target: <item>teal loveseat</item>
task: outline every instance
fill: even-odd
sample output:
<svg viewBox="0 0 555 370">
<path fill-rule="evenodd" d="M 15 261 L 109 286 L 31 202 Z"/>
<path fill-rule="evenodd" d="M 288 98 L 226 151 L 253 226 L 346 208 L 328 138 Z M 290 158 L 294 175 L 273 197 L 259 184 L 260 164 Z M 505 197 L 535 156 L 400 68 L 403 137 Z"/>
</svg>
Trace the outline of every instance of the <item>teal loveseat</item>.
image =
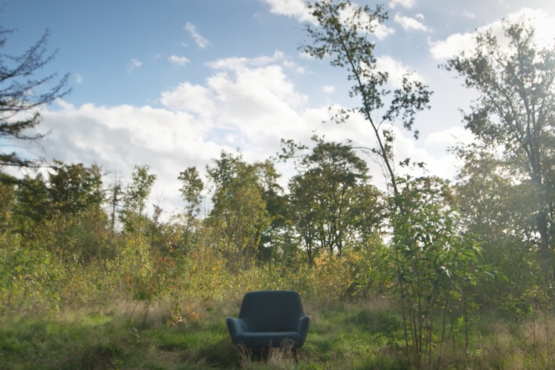
<svg viewBox="0 0 555 370">
<path fill-rule="evenodd" d="M 295 351 L 304 344 L 308 331 L 310 317 L 304 315 L 302 304 L 299 294 L 294 291 L 257 291 L 248 293 L 244 296 L 238 319 L 227 318 L 226 322 L 232 341 L 235 345 L 242 346 L 249 350 L 263 350 L 275 347 L 288 346 Z"/>
</svg>

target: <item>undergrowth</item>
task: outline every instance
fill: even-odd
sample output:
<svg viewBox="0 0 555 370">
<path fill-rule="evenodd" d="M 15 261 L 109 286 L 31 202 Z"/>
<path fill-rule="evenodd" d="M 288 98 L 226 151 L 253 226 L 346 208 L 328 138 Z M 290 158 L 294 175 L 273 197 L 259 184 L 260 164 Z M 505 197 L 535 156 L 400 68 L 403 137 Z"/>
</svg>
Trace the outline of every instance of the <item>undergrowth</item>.
<svg viewBox="0 0 555 370">
<path fill-rule="evenodd" d="M 401 330 L 399 311 L 391 300 L 381 298 L 365 302 L 350 303 L 346 302 L 321 303 L 309 301 L 304 302 L 306 313 L 312 317 L 308 338 L 295 359 L 288 351 L 274 350 L 264 356 L 250 356 L 232 345 L 225 324 L 226 316 L 238 316 L 239 302 L 205 306 L 195 319 L 172 323 L 165 305 L 152 306 L 144 327 L 139 308 L 133 311 L 133 304 L 121 303 L 113 306 L 67 310 L 49 314 L 6 314 L 0 321 L 0 370 L 53 369 L 158 369 L 272 369 L 322 370 L 327 369 L 369 369 L 396 370 L 411 369 L 396 338 Z M 472 337 L 465 352 L 461 351 L 462 342 L 457 338 L 456 323 L 449 324 L 448 349 L 433 357 L 429 368 L 450 369 L 545 369 L 553 365 L 552 341 L 555 334 L 552 315 L 541 313 L 519 320 L 492 311 L 473 323 Z"/>
</svg>

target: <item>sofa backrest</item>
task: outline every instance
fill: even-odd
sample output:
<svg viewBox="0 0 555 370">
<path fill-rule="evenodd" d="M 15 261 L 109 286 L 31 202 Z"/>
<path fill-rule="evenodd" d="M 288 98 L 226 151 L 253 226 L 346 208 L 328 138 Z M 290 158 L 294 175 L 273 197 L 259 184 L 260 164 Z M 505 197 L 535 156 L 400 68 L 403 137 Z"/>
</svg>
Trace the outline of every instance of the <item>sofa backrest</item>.
<svg viewBox="0 0 555 370">
<path fill-rule="evenodd" d="M 244 296 L 239 315 L 239 319 L 242 319 L 246 324 L 249 331 L 256 332 L 294 332 L 298 330 L 299 318 L 304 315 L 302 305 L 299 294 L 294 291 L 257 291 L 248 293 Z"/>
</svg>

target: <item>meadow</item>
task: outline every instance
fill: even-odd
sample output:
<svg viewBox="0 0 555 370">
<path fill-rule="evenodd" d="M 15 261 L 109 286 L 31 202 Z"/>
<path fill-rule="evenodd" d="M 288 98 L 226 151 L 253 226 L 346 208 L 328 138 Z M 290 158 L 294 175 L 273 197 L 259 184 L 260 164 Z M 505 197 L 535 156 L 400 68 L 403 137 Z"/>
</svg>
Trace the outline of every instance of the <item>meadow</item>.
<svg viewBox="0 0 555 370">
<path fill-rule="evenodd" d="M 314 135 L 310 144 L 282 138 L 280 151 L 270 158 L 249 162 L 238 152 L 223 151 L 204 168 L 184 165 L 177 177 L 185 208 L 171 212 L 149 202 L 156 169 L 136 164 L 130 179 L 109 178 L 99 165 L 56 161 L 38 171 L 28 171 L 16 178 L 4 166 L 42 167 L 16 154 L 0 154 L 0 369 L 281 369 L 484 370 L 555 369 L 554 339 L 555 333 L 555 170 L 555 51 L 536 45 L 533 25 L 503 21 L 504 42 L 490 31 L 476 33 L 476 50 L 451 58 L 440 68 L 457 73 L 480 96 L 463 119 L 476 140 L 452 149 L 462 163 L 453 182 L 430 175 L 424 163 L 396 157 L 394 123 L 419 136 L 413 126 L 417 112 L 429 109 L 431 91 L 420 80 L 405 76 L 399 89 L 388 88 L 388 73 L 378 70 L 372 41 L 365 37 L 388 18 L 384 7 L 359 7 L 349 1 L 318 1 L 308 7 L 316 23 L 305 28 L 313 42 L 299 46 L 302 52 L 316 59 L 329 58 L 332 66 L 343 68 L 352 84 L 349 94 L 361 105 L 338 110 L 330 120 L 346 124 L 351 114 L 362 116 L 375 136 L 373 146 L 360 148 Z M 258 290 L 293 290 L 299 292 L 311 321 L 308 337 L 296 360 L 284 347 L 263 358 L 232 346 L 224 318 L 237 316 L 243 294 Z M 0 103 L 8 114 L 26 113 L 63 95 L 66 78 L 48 94 L 33 97 L 34 82 L 16 83 L 0 94 Z M 40 122 L 40 113 L 19 121 L 0 115 L 0 136 L 36 141 L 42 137 L 25 134 Z M 52 59 L 42 56 L 47 33 L 22 57 L 9 59 L 21 65 L 5 78 L 30 74 Z M 378 188 L 369 171 L 368 161 L 376 161 L 383 170 L 386 188 Z M 295 171 L 284 186 L 276 167 L 287 162 Z"/>
<path fill-rule="evenodd" d="M 349 258 L 331 263 L 324 258 L 318 259 L 313 267 L 299 269 L 293 273 L 267 266 L 254 267 L 244 272 L 229 272 L 224 263 L 214 263 L 210 253 L 195 253 L 191 257 L 196 266 L 187 268 L 187 273 L 172 276 L 166 269 L 166 284 L 160 285 L 158 276 L 143 277 L 140 282 L 136 279 L 113 280 L 119 270 L 129 269 L 130 258 L 111 273 L 108 266 L 102 271 L 96 266 L 76 271 L 52 291 L 21 292 L 11 291 L 11 307 L 4 305 L 0 328 L 0 369 L 370 369 L 485 369 L 547 369 L 553 366 L 554 315 L 544 306 L 534 305 L 533 300 L 503 306 L 474 306 L 465 311 L 462 305 L 447 310 L 447 314 L 426 322 L 425 333 L 430 335 L 429 348 L 423 348 L 421 362 L 415 366 L 413 354 L 407 355 L 407 344 L 404 340 L 403 312 L 398 298 L 384 291 L 388 286 L 356 287 L 346 279 L 356 258 Z M 286 348 L 272 350 L 267 357 L 248 353 L 232 345 L 225 323 L 225 317 L 237 317 L 244 292 L 265 289 L 294 289 L 301 292 L 305 313 L 312 317 L 306 344 L 299 351 L 297 360 Z M 146 283 L 161 290 L 155 296 L 145 297 Z M 142 272 L 135 270 L 135 278 Z"/>
</svg>

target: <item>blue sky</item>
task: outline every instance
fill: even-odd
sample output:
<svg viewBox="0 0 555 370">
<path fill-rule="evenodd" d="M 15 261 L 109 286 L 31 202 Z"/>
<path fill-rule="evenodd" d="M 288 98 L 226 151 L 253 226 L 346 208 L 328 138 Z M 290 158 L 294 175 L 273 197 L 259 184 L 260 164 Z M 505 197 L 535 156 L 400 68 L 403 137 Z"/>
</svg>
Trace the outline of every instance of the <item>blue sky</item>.
<svg viewBox="0 0 555 370">
<path fill-rule="evenodd" d="M 44 72 L 70 73 L 71 95 L 43 110 L 44 121 L 38 130 L 51 133 L 41 144 L 25 148 L 31 155 L 71 162 L 98 163 L 108 172 L 116 172 L 128 179 L 134 165 L 148 164 L 159 179 L 151 198 L 170 209 L 179 205 L 177 174 L 188 166 L 196 165 L 202 168 L 223 149 L 230 150 L 240 147 L 247 161 L 263 160 L 278 151 L 281 138 L 308 142 L 314 131 L 336 141 L 353 140 L 355 144 L 369 146 L 375 143 L 367 124 L 357 117 L 342 126 L 320 123 L 328 118 L 329 105 L 352 106 L 344 71 L 331 68 L 327 62 L 309 59 L 299 53 L 297 46 L 308 39 L 304 27 L 310 20 L 301 0 L 80 0 L 6 0 L 0 17 L 0 24 L 7 29 L 15 29 L 3 51 L 11 55 L 21 53 L 42 35 L 46 28 L 50 30 L 49 48 L 59 53 Z M 438 69 L 438 65 L 461 50 L 471 47 L 474 30 L 488 27 L 500 34 L 500 19 L 518 20 L 524 15 L 536 23 L 540 37 L 552 39 L 555 34 L 551 29 L 555 16 L 555 0 L 518 1 L 514 0 L 470 0 L 462 2 L 438 0 L 388 0 L 383 4 L 391 17 L 374 37 L 379 67 L 390 73 L 392 88 L 404 71 L 411 71 L 434 91 L 431 110 L 419 116 L 415 124 L 422 134 L 417 143 L 406 133 L 398 132 L 397 154 L 400 159 L 408 156 L 427 162 L 430 173 L 452 179 L 456 171 L 457 160 L 444 150 L 458 140 L 471 140 L 462 128 L 459 108 L 467 108 L 473 95 L 462 88 L 452 74 Z M 374 165 L 372 169 L 376 183 L 380 186 L 381 171 Z M 357 4 L 373 6 L 374 2 L 360 0 Z"/>
</svg>

